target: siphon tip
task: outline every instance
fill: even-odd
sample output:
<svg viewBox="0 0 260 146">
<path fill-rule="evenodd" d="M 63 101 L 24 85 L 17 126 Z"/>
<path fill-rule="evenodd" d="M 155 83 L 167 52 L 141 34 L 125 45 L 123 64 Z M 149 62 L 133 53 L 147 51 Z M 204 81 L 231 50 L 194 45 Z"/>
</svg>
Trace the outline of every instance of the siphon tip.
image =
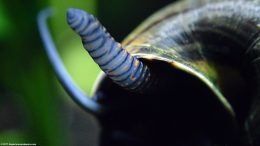
<svg viewBox="0 0 260 146">
<path fill-rule="evenodd" d="M 77 9 L 73 8 L 69 8 L 67 11 L 67 20 L 71 20 L 75 18 L 77 16 L 77 12 L 78 14 L 79 12 Z"/>
<path fill-rule="evenodd" d="M 73 18 L 74 17 L 75 9 L 73 8 L 69 8 L 67 11 L 67 18 Z"/>
</svg>

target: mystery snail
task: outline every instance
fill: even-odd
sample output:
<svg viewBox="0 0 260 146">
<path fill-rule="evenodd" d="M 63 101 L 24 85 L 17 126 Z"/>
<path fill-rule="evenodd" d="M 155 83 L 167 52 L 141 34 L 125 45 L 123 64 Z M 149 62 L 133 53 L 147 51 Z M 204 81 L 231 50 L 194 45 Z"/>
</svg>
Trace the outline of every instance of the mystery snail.
<svg viewBox="0 0 260 146">
<path fill-rule="evenodd" d="M 173 3 L 154 14 L 145 21 L 127 37 L 121 44 L 115 41 L 95 17 L 82 10 L 71 8 L 67 10 L 67 20 L 69 25 L 81 38 L 85 49 L 104 72 L 96 84 L 96 96 L 92 99 L 106 110 L 98 117 L 103 128 L 101 135 L 101 145 L 125 146 L 164 145 L 187 145 L 214 146 L 245 145 L 260 146 L 260 36 L 260 0 L 218 0 L 214 1 L 204 0 L 197 0 L 192 6 L 188 0 Z"/>
</svg>

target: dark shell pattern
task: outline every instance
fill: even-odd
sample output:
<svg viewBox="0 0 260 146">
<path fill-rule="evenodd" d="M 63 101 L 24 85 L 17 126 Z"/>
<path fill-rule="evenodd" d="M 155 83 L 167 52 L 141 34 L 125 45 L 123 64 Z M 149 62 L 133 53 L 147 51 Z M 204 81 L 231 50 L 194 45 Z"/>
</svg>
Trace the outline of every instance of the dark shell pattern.
<svg viewBox="0 0 260 146">
<path fill-rule="evenodd" d="M 260 48 L 260 14 L 260 0 L 182 0 L 169 5 L 152 15 L 124 39 L 121 45 L 123 52 L 127 51 L 134 59 L 141 58 L 146 63 L 161 61 L 175 69 L 185 72 L 197 78 L 205 84 L 216 97 L 206 97 L 213 101 L 231 117 L 229 122 L 235 123 L 239 121 L 240 128 L 247 132 L 249 144 L 256 146 L 260 145 Z M 103 90 L 110 93 L 117 89 L 118 86 L 110 88 L 113 84 L 103 72 L 94 87 L 93 93 L 98 94 L 99 90 Z M 94 46 L 98 53 L 104 51 L 95 46 L 101 42 L 96 41 L 94 45 L 91 43 L 86 43 Z M 113 42 L 115 40 L 108 38 L 106 42 Z M 129 92 L 121 92 L 117 94 L 129 94 Z M 113 59 L 114 62 L 119 63 L 118 59 Z M 96 33 L 94 36 L 103 36 Z M 239 112 L 243 111 L 243 115 Z M 107 88 L 112 90 L 107 91 Z"/>
<path fill-rule="evenodd" d="M 188 1 L 182 1 L 178 3 L 171 5 L 155 14 L 147 20 L 123 41 L 122 45 L 131 53 L 141 58 L 161 60 L 171 63 L 175 67 L 190 73 L 199 78 L 209 86 L 212 90 L 225 105 L 227 109 L 233 112 L 232 108 L 221 93 L 218 82 L 219 78 L 217 68 L 218 65 L 227 60 L 228 61 L 242 64 L 249 59 L 251 61 L 256 58 L 246 58 L 244 57 L 254 40 L 256 35 L 258 34 L 260 19 L 258 15 L 260 11 L 260 6 L 257 2 L 245 1 L 238 1 L 212 2 L 200 7 L 205 1 L 198 1 L 195 6 L 191 7 Z M 179 11 L 183 13 L 178 13 Z"/>
<path fill-rule="evenodd" d="M 146 20 L 136 29 L 122 42 L 122 47 L 139 58 L 143 58 L 149 60 L 161 60 L 169 63 L 176 68 L 191 74 L 203 81 L 214 93 L 219 100 L 230 113 L 235 117 L 235 112 L 227 97 L 223 93 L 221 80 L 227 80 L 230 76 L 220 72 L 228 72 L 229 66 L 236 66 L 229 72 L 238 72 L 236 71 L 246 72 L 252 68 L 254 73 L 249 73 L 253 78 L 256 83 L 252 85 L 255 91 L 254 92 L 253 106 L 247 120 L 246 124 L 247 130 L 251 131 L 252 142 L 260 136 L 260 126 L 260 115 L 259 101 L 260 96 L 259 89 L 259 81 L 260 65 L 259 60 L 260 51 L 259 47 L 260 13 L 260 1 L 256 0 L 241 0 L 237 1 L 229 0 L 221 0 L 213 1 L 207 0 L 187 1 L 187 0 L 171 4 L 153 15 Z M 231 73 L 231 77 L 236 76 L 235 74 Z M 238 88 L 235 90 L 244 90 Z"/>
</svg>

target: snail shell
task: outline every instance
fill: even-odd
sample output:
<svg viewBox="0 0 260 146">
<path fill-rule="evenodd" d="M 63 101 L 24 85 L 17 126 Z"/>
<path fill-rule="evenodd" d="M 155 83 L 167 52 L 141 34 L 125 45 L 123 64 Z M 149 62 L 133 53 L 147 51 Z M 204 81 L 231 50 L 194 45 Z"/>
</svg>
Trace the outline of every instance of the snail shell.
<svg viewBox="0 0 260 146">
<path fill-rule="evenodd" d="M 90 17 L 81 11 L 77 14 L 80 19 L 76 20 L 69 14 L 68 19 L 69 25 L 81 36 L 85 48 L 104 71 L 112 81 L 103 76 L 98 83 L 97 92 L 102 92 L 107 97 L 114 97 L 112 98 L 105 98 L 100 102 L 114 110 L 106 116 L 113 119 L 109 126 L 117 129 L 124 130 L 138 138 L 144 136 L 135 131 L 137 123 L 146 123 L 148 119 L 154 122 L 148 124 L 141 133 L 148 130 L 152 124 L 162 124 L 160 120 L 155 119 L 148 117 L 139 121 L 133 119 L 149 112 L 142 107 L 150 108 L 150 112 L 155 114 L 158 108 L 151 107 L 155 104 L 162 104 L 166 107 L 160 107 L 160 117 L 163 119 L 166 114 L 176 114 L 175 117 L 182 117 L 180 121 L 189 120 L 172 111 L 182 107 L 175 103 L 183 103 L 188 110 L 184 110 L 182 114 L 188 114 L 194 118 L 192 114 L 196 113 L 202 120 L 192 122 L 210 123 L 211 129 L 216 136 L 221 138 L 214 139 L 212 145 L 216 141 L 220 141 L 219 144 L 229 144 L 233 143 L 234 138 L 225 139 L 223 135 L 229 135 L 224 131 L 229 131 L 232 135 L 246 137 L 251 145 L 260 145 L 259 138 L 260 140 L 260 114 L 259 110 L 260 86 L 259 82 L 260 78 L 260 51 L 259 46 L 260 2 L 256 1 L 227 1 L 223 0 L 208 2 L 204 2 L 207 0 L 201 0 L 190 6 L 188 1 L 183 1 L 170 5 L 151 16 L 135 30 L 122 42 L 122 46 L 107 47 L 106 43 L 111 44 L 115 44 L 114 40 L 103 28 L 99 29 L 101 25 L 94 18 L 92 22 L 86 21 Z M 113 67 L 113 63 L 108 65 L 106 69 L 102 64 L 103 58 L 108 63 L 117 61 L 121 56 L 124 56 L 124 60 L 129 57 L 129 61 L 124 62 Z M 118 82 L 117 78 L 121 76 L 120 72 L 123 67 L 128 67 L 127 73 L 127 78 Z M 134 93 L 119 88 L 118 85 L 128 89 L 148 90 L 147 94 Z M 139 65 L 134 68 L 127 63 L 132 61 L 135 60 Z M 109 52 L 105 48 L 109 48 L 113 53 L 118 54 L 111 58 Z M 126 128 L 128 126 L 122 123 L 129 123 L 129 118 L 134 125 Z M 118 126 L 112 122 L 118 120 L 124 121 Z M 214 120 L 220 120 L 217 127 L 214 128 Z M 170 120 L 172 123 L 186 125 L 182 123 Z M 139 86 L 141 85 L 149 85 L 148 89 Z M 193 102 L 202 107 L 195 106 L 188 102 Z M 202 110 L 208 110 L 215 114 L 213 115 Z M 125 115 L 133 113 L 138 114 L 133 116 Z M 93 50 L 97 52 L 98 57 L 93 54 Z M 194 108 L 196 112 L 188 113 Z M 130 88 L 124 85 L 131 83 Z M 193 92 L 186 94 L 186 90 Z M 235 132 L 241 132 L 241 134 L 236 135 Z M 179 128 L 175 127 L 170 130 L 175 130 Z M 155 131 L 163 132 L 157 129 L 153 129 Z M 138 98 L 139 104 L 135 103 Z M 148 134 L 149 136 L 153 137 L 153 134 Z M 186 130 L 192 127 L 187 126 Z M 155 143 L 161 140 L 162 136 Z M 120 55 L 122 51 L 125 55 Z M 112 76 L 116 74 L 116 79 Z M 152 92 L 155 88 L 156 93 Z M 205 125 L 204 130 L 208 129 Z M 155 94 L 149 94 L 150 91 Z M 136 76 L 137 72 L 141 73 Z M 111 70 L 114 71 L 111 75 Z"/>
<path fill-rule="evenodd" d="M 260 60 L 259 35 L 260 19 L 259 15 L 260 9 L 260 1 L 225 1 L 221 1 L 208 3 L 203 1 L 197 1 L 197 5 L 189 8 L 188 1 L 184 1 L 169 6 L 149 18 L 138 28 L 125 39 L 122 44 L 128 51 L 139 56 L 150 59 L 162 60 L 170 63 L 175 67 L 190 73 L 199 78 L 212 89 L 227 108 L 231 111 L 232 108 L 246 128 L 249 135 L 249 140 L 252 145 L 260 145 L 260 114 L 259 110 L 260 104 L 260 86 L 259 82 Z M 249 90 L 244 95 L 240 90 Z M 223 98 L 219 93 L 226 97 Z M 183 13 L 178 13 L 179 10 Z"/>
</svg>

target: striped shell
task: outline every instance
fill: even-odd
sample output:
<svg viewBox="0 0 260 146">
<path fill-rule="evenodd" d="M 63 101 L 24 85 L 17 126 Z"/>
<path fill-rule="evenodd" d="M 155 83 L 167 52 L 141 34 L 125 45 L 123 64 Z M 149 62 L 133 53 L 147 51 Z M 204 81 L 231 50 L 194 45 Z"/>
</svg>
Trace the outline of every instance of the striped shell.
<svg viewBox="0 0 260 146">
<path fill-rule="evenodd" d="M 228 1 L 219 3 L 211 4 L 177 15 L 176 12 L 169 12 L 170 9 L 175 11 L 176 4 L 169 6 L 146 21 L 123 41 L 122 45 L 132 54 L 134 54 L 140 58 L 162 60 L 170 63 L 175 67 L 190 73 L 199 78 L 209 86 L 223 102 L 227 102 L 223 98 L 220 92 L 217 73 L 219 72 L 216 66 L 229 64 L 240 65 L 247 64 L 256 60 L 258 51 L 254 48 L 257 42 L 260 19 L 259 15 L 260 7 L 251 2 L 238 1 Z M 227 108 L 231 109 L 230 105 L 226 104 Z M 181 3 L 176 5 L 183 5 Z"/>
<path fill-rule="evenodd" d="M 113 109 L 126 109 L 132 106 L 128 105 L 128 100 L 134 97 L 144 103 L 148 99 L 156 103 L 158 96 L 167 96 L 165 92 L 172 92 L 169 97 L 177 101 L 178 97 L 183 94 L 181 101 L 190 89 L 178 91 L 180 86 L 189 85 L 189 80 L 180 81 L 179 76 L 183 79 L 192 77 L 194 80 L 198 80 L 209 90 L 206 95 L 211 95 L 208 97 L 197 97 L 193 95 L 196 100 L 201 101 L 203 106 L 214 108 L 217 116 L 207 115 L 215 120 L 220 119 L 220 123 L 224 125 L 232 125 L 229 130 L 236 136 L 241 136 L 233 133 L 242 133 L 249 144 L 256 146 L 260 144 L 260 108 L 258 107 L 260 104 L 260 51 L 259 47 L 260 9 L 260 3 L 256 0 L 241 0 L 237 1 L 231 0 L 220 0 L 208 2 L 207 0 L 198 0 L 192 5 L 187 1 L 182 1 L 170 5 L 151 16 L 135 30 L 122 42 L 122 46 L 115 43 L 114 40 L 95 19 L 90 17 L 82 11 L 82 19 L 76 20 L 69 14 L 68 24 L 81 36 L 85 48 L 105 73 L 109 77 L 117 84 L 113 83 L 103 75 L 97 83 L 96 94 L 102 93 L 109 97 L 115 97 L 112 99 L 106 99 L 100 102 Z M 146 89 L 145 86 L 153 87 L 149 94 L 149 98 L 145 95 L 121 90 L 117 85 L 127 88 L 129 89 L 142 90 Z M 163 79 L 164 87 L 154 87 L 152 85 L 159 83 Z M 128 128 L 131 134 L 141 136 L 133 130 L 136 128 Z M 118 114 L 122 116 L 113 118 L 119 121 L 124 115 Z M 160 92 L 153 94 L 154 89 L 159 89 Z M 213 100 L 215 104 L 204 105 Z M 223 116 L 218 117 L 218 109 Z M 188 107 L 192 105 L 186 101 Z M 109 45 L 108 50 L 101 48 L 105 48 Z M 127 97 L 120 100 L 121 96 Z M 195 89 L 193 94 L 197 94 Z M 189 101 L 194 101 L 190 97 Z M 137 104 L 137 108 L 142 108 Z M 191 80 L 190 84 L 195 83 Z M 123 54 L 118 56 L 114 54 Z M 104 59 L 103 56 L 109 56 Z M 196 85 L 190 87 L 196 88 Z M 225 135 L 222 130 L 221 134 Z M 116 127 L 119 126 L 111 124 Z"/>
<path fill-rule="evenodd" d="M 183 1 L 170 5 L 156 13 L 149 18 L 130 34 L 122 43 L 123 48 L 126 48 L 128 52 L 142 58 L 150 60 L 159 60 L 167 62 L 173 66 L 173 67 L 193 75 L 203 81 L 216 96 L 216 97 L 233 116 L 239 116 L 239 110 L 245 105 L 236 105 L 239 100 L 233 98 L 246 98 L 251 101 L 239 104 L 248 104 L 252 103 L 250 114 L 244 119 L 245 125 L 251 136 L 249 141 L 255 145 L 259 145 L 260 133 L 260 83 L 260 50 L 259 45 L 260 15 L 260 1 L 226 1 L 222 0 L 209 3 L 202 1 L 196 1 L 194 5 L 190 5 L 188 1 Z M 239 90 L 247 90 L 251 88 L 248 94 L 240 96 Z M 228 90 L 233 90 L 234 95 L 229 95 Z"/>
<path fill-rule="evenodd" d="M 250 102 L 255 102 L 251 108 L 251 114 L 247 115 L 243 120 L 250 136 L 249 141 L 255 145 L 259 144 L 260 135 L 258 131 L 260 131 L 260 111 L 259 107 L 260 95 L 259 75 L 260 69 L 260 50 L 258 46 L 260 23 L 260 2 L 254 1 L 224 1 L 208 3 L 205 6 L 205 1 L 199 1 L 194 3 L 197 5 L 192 5 L 187 1 L 182 1 L 168 6 L 151 16 L 129 35 L 122 43 L 122 47 L 139 58 L 147 60 L 159 60 L 167 62 L 173 67 L 193 75 L 198 78 L 207 85 L 216 96 L 215 96 L 222 104 L 232 116 L 239 116 L 240 109 L 242 105 L 235 105 L 238 101 L 229 98 L 249 98 Z M 245 86 L 253 87 L 253 95 L 247 94 L 246 97 L 231 97 L 234 96 L 239 96 L 240 92 L 230 97 L 225 95 L 228 89 L 232 92 L 239 90 L 247 90 Z M 241 85 L 241 76 L 246 76 L 250 85 Z M 249 76 L 254 76 L 252 80 Z M 244 104 L 251 104 L 246 102 Z"/>
</svg>

